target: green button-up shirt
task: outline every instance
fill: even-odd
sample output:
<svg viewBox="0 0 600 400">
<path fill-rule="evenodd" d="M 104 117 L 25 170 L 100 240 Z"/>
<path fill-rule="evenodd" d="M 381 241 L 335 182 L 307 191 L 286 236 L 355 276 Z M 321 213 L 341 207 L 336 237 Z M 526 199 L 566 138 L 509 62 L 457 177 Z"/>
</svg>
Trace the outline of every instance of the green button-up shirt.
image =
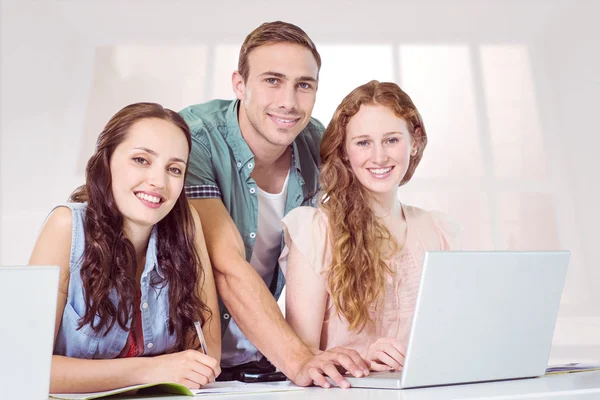
<svg viewBox="0 0 600 400">
<path fill-rule="evenodd" d="M 192 146 L 185 185 L 186 194 L 189 199 L 220 198 L 234 221 L 244 242 L 246 259 L 249 263 L 252 256 L 258 225 L 258 200 L 257 183 L 250 177 L 254 167 L 254 155 L 242 136 L 238 120 L 238 100 L 214 100 L 206 103 L 190 106 L 182 110 L 180 114 L 189 125 L 192 136 Z M 292 156 L 284 214 L 301 205 L 315 205 L 318 188 L 318 173 L 320 140 L 325 127 L 313 117 L 309 123 L 292 144 Z M 270 289 L 277 300 L 286 282 L 277 264 Z M 222 334 L 226 331 L 230 316 L 219 298 Z M 283 237 L 280 246 L 283 248 Z"/>
</svg>

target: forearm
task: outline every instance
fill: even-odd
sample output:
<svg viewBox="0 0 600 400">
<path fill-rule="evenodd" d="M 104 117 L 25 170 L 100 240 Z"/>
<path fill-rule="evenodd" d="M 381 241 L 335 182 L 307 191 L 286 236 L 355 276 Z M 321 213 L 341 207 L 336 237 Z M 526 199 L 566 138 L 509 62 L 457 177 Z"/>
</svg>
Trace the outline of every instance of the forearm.
<svg viewBox="0 0 600 400">
<path fill-rule="evenodd" d="M 152 358 L 139 357 L 101 360 L 80 359 L 54 355 L 52 359 L 50 393 L 74 393 L 104 391 L 138 384 L 149 383 L 145 381 L 144 372 L 148 364 L 152 362 Z"/>
<path fill-rule="evenodd" d="M 313 356 L 312 352 L 293 331 L 285 320 L 274 298 L 258 274 L 251 270 L 250 272 L 233 276 L 229 276 L 219 273 L 215 275 L 218 290 L 225 304 L 246 337 L 277 367 L 285 373 L 288 377 L 293 378 L 307 359 Z"/>
</svg>

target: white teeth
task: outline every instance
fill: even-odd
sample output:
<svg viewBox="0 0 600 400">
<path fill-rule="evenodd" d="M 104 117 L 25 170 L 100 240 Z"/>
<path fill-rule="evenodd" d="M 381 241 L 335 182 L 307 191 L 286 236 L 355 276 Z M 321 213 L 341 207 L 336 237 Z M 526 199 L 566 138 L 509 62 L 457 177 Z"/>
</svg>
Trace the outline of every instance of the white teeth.
<svg viewBox="0 0 600 400">
<path fill-rule="evenodd" d="M 294 119 L 283 119 L 275 117 L 276 120 L 281 122 L 284 123 L 291 123 L 295 121 Z"/>
<path fill-rule="evenodd" d="M 369 169 L 370 172 L 377 175 L 382 175 L 388 173 L 393 168 L 389 167 L 387 168 L 373 169 Z"/>
<path fill-rule="evenodd" d="M 137 197 L 150 202 L 157 204 L 160 202 L 160 198 L 153 196 L 148 195 L 140 192 L 136 194 Z"/>
</svg>

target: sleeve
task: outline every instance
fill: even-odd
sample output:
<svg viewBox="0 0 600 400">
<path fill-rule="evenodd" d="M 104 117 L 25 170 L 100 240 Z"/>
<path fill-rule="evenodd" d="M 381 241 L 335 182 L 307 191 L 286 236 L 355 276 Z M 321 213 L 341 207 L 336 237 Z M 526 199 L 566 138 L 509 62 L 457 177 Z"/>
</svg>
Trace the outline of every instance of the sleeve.
<svg viewBox="0 0 600 400">
<path fill-rule="evenodd" d="M 289 249 L 293 243 L 295 247 L 316 273 L 320 274 L 324 268 L 328 267 L 331 259 L 328 239 L 327 234 L 328 229 L 326 220 L 322 212 L 315 208 L 302 206 L 293 210 L 284 217 L 281 221 L 283 229 L 285 245 L 280 257 L 278 261 L 285 276 L 287 272 L 287 261 L 289 254 Z"/>
<path fill-rule="evenodd" d="M 185 191 L 188 199 L 221 198 L 221 191 L 216 181 L 214 168 L 212 160 L 212 153 L 210 143 L 208 139 L 209 132 L 201 121 L 190 124 L 192 134 L 192 147 L 189 158 L 187 174 L 185 184 Z"/>
<path fill-rule="evenodd" d="M 431 211 L 430 214 L 436 228 L 441 244 L 441 250 L 462 250 L 462 242 L 463 228 L 458 222 L 445 213 L 438 211 Z"/>
</svg>

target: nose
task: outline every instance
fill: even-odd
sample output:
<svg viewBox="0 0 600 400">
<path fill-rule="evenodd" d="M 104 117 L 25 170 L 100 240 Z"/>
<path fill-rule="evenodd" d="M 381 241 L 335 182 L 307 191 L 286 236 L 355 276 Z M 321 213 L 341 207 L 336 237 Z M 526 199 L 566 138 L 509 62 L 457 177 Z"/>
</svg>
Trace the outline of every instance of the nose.
<svg viewBox="0 0 600 400">
<path fill-rule="evenodd" d="M 287 84 L 282 86 L 278 92 L 277 103 L 277 107 L 282 110 L 287 110 L 288 112 L 295 109 L 297 102 L 297 97 L 296 99 L 297 94 L 294 85 L 290 84 Z"/>
<path fill-rule="evenodd" d="M 167 175 L 166 171 L 162 168 L 158 166 L 153 166 L 153 168 L 149 169 L 146 181 L 150 186 L 160 189 L 164 188 L 166 185 Z"/>
<path fill-rule="evenodd" d="M 387 162 L 389 157 L 388 156 L 386 148 L 380 143 L 375 143 L 372 149 L 372 156 L 371 158 L 373 162 L 379 165 L 385 165 Z"/>
</svg>

